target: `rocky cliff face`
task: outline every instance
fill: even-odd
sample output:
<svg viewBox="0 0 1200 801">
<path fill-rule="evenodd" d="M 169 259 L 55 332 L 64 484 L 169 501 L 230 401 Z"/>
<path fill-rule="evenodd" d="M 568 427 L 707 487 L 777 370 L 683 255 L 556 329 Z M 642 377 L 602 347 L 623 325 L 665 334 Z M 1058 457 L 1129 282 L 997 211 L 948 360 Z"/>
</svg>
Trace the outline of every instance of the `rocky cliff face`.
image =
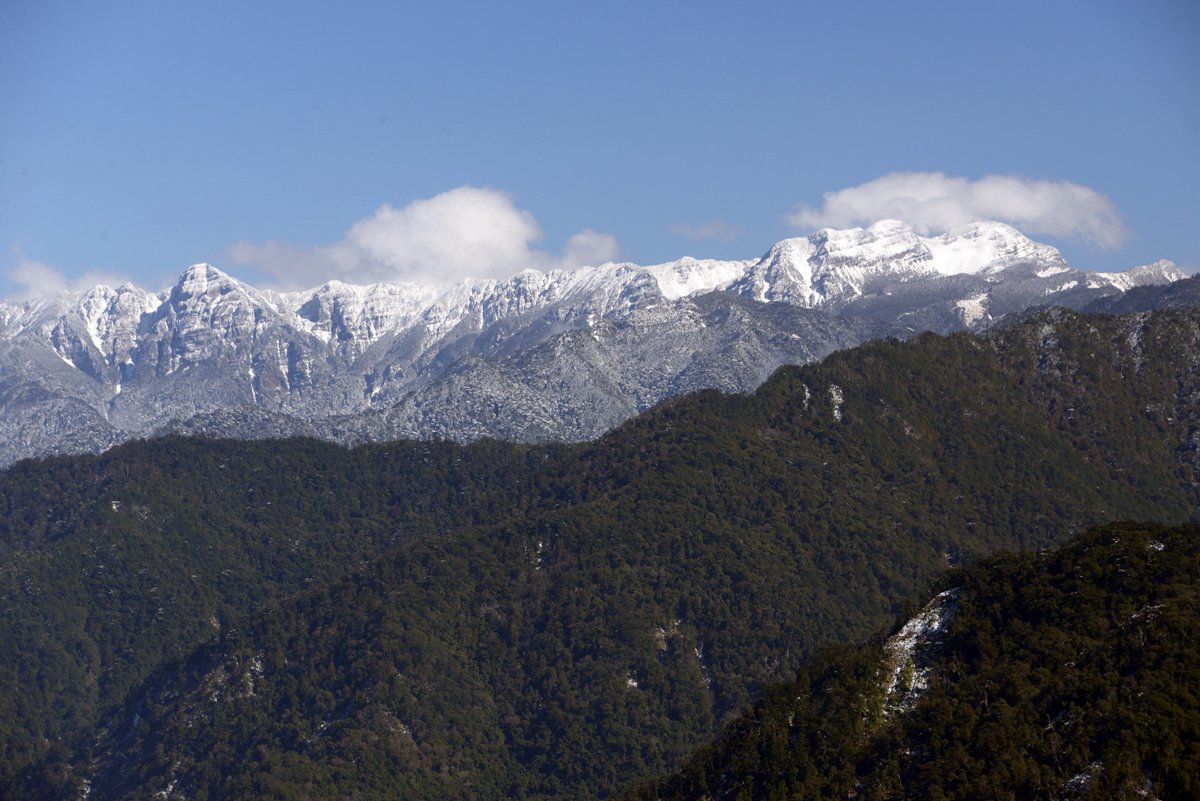
<svg viewBox="0 0 1200 801">
<path fill-rule="evenodd" d="M 778 243 L 757 261 L 682 260 L 659 265 L 609 264 L 569 271 L 526 271 L 506 280 L 466 281 L 449 287 L 331 282 L 307 292 L 281 293 L 256 289 L 207 264 L 189 267 L 171 290 L 156 294 L 128 285 L 20 304 L 0 303 L 0 463 L 53 453 L 101 450 L 119 441 L 171 429 L 250 437 L 302 433 L 342 440 L 441 436 L 467 440 L 487 435 L 528 441 L 590 438 L 666 397 L 700 388 L 750 391 L 780 364 L 810 361 L 875 336 L 984 327 L 1004 315 L 1038 305 L 1081 306 L 1143 286 L 1165 284 L 1184 277 L 1169 261 L 1109 274 L 1072 270 L 1057 251 L 999 223 L 974 223 L 939 237 L 923 238 L 901 223 L 885 221 L 866 229 L 828 230 Z"/>
</svg>

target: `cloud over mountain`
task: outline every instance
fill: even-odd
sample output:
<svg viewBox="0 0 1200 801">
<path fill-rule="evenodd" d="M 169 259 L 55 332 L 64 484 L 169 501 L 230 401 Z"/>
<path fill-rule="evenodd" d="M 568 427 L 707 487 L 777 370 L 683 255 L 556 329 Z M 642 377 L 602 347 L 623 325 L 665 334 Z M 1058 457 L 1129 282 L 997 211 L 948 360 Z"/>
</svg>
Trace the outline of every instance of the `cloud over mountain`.
<svg viewBox="0 0 1200 801">
<path fill-rule="evenodd" d="M 518 208 L 509 194 L 495 189 L 464 186 L 398 208 L 384 203 L 370 216 L 353 223 L 339 242 L 302 249 L 283 242 L 237 242 L 229 249 L 232 262 L 256 267 L 273 276 L 280 286 L 288 288 L 308 286 L 334 277 L 359 284 L 381 281 L 444 284 L 464 278 L 505 278 L 527 268 L 546 269 L 602 263 L 616 258 L 620 247 L 613 236 L 586 229 L 570 237 L 562 254 L 554 254 L 532 247 L 542 236 L 542 229 L 531 212 Z"/>
<path fill-rule="evenodd" d="M 93 270 L 76 277 L 71 277 L 55 267 L 39 261 L 25 259 L 7 273 L 8 278 L 17 288 L 8 299 L 20 301 L 51 297 L 62 292 L 80 292 L 98 284 L 105 284 L 115 286 L 126 280 L 117 274 L 105 271 Z"/>
<path fill-rule="evenodd" d="M 990 175 L 974 180 L 932 172 L 897 172 L 851 187 L 825 193 L 820 207 L 801 206 L 785 218 L 793 225 L 807 228 L 838 227 L 867 224 L 883 219 L 900 219 L 924 234 L 941 233 L 976 220 L 994 220 L 1009 223 L 1030 234 L 1044 234 L 1111 249 L 1123 244 L 1128 235 L 1115 204 L 1104 194 L 1086 186 L 1064 181 L 1035 180 L 1013 175 Z"/>
</svg>

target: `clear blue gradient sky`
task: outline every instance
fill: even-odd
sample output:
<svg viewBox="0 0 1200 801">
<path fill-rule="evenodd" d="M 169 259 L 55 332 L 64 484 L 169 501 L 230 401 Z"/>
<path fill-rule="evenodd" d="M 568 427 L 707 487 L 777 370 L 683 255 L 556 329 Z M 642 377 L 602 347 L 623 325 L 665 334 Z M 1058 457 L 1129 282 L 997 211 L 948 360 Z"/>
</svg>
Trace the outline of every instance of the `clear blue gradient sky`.
<svg viewBox="0 0 1200 801">
<path fill-rule="evenodd" d="M 1166 257 L 1191 270 L 1200 265 L 1200 5 L 1192 0 L 966 3 L 461 2 L 82 2 L 4 0 L 0 16 L 0 295 L 16 294 L 20 282 L 71 285 L 101 277 L 161 288 L 192 262 L 207 261 L 248 280 L 288 284 L 287 260 L 305 265 L 290 280 L 315 284 L 327 260 L 329 278 L 415 277 L 381 252 L 415 243 L 434 260 L 447 241 L 425 242 L 421 221 L 445 228 L 448 214 L 495 229 L 510 258 L 482 271 L 505 272 L 527 251 L 537 267 L 615 255 L 645 264 L 683 256 L 754 258 L 780 238 L 810 233 L 802 219 L 830 218 L 823 196 L 895 173 L 940 173 L 971 188 L 988 176 L 1013 176 L 1033 187 L 1013 203 L 1038 206 L 1041 186 L 1082 194 L 1084 224 L 1046 222 L 1030 209 L 1027 233 L 1060 247 L 1075 267 L 1116 270 Z M 1081 232 L 1097 215 L 1121 229 L 1114 237 Z M 1009 207 L 975 195 L 971 210 Z"/>
</svg>

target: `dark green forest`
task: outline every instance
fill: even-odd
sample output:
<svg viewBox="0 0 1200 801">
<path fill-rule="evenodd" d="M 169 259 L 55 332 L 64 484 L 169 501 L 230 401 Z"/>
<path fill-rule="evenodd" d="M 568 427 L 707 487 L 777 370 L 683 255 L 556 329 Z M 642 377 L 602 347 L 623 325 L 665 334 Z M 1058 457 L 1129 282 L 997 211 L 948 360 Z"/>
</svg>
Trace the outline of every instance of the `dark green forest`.
<svg viewBox="0 0 1200 801">
<path fill-rule="evenodd" d="M 1200 796 L 1200 527 L 1167 528 L 1128 523 L 1096 528 L 1056 551 L 1001 556 L 948 572 L 940 585 L 953 594 L 954 613 L 944 633 L 924 646 L 928 685 L 909 707 L 885 717 L 878 713 L 889 659 L 882 638 L 823 651 L 792 680 L 770 687 L 759 702 L 727 727 L 719 741 L 697 753 L 676 776 L 644 784 L 623 799 L 827 799 L 852 797 L 866 800 L 1033 799 L 1194 799 Z"/>
<path fill-rule="evenodd" d="M 346 449 L 310 440 L 243 442 L 175 438 L 129 443 L 103 455 L 22 462 L 0 475 L 0 636 L 10 645 L 0 667 L 0 796 L 19 798 L 153 798 L 495 798 L 608 797 L 635 782 L 674 770 L 756 700 L 833 643 L 869 639 L 938 586 L 947 568 L 972 564 L 1002 549 L 1045 549 L 1097 524 L 1123 518 L 1177 524 L 1196 518 L 1200 445 L 1200 313 L 1192 309 L 1110 318 L 1050 310 L 993 333 L 877 342 L 805 367 L 783 368 L 750 397 L 703 393 L 667 402 L 591 444 L 529 447 L 498 443 L 386 443 Z"/>
</svg>

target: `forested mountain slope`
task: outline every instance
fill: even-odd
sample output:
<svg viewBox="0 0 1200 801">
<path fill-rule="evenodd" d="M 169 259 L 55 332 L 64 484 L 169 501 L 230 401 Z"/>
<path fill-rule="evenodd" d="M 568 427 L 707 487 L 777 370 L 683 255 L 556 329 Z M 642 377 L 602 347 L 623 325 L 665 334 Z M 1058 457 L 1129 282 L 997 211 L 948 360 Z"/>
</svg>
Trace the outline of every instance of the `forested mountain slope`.
<svg viewBox="0 0 1200 801">
<path fill-rule="evenodd" d="M 824 651 L 790 681 L 770 688 L 761 701 L 727 728 L 719 742 L 700 751 L 677 776 L 644 785 L 624 797 L 634 799 L 902 799 L 1153 799 L 1185 801 L 1200 796 L 1200 527 L 1171 528 L 1125 523 L 1095 529 L 1056 551 L 1003 556 L 952 572 L 938 585 L 944 589 L 928 608 L 892 637 Z"/>
<path fill-rule="evenodd" d="M 501 444 L 391 443 L 346 450 L 309 440 L 252 443 L 175 439 L 128 444 L 100 457 L 23 462 L 0 476 L 0 522 L 3 532 L 0 635 L 12 647 L 2 669 L 3 787 L 9 796 L 71 798 L 89 786 L 92 798 L 207 797 L 593 797 L 674 767 L 771 683 L 791 675 L 822 645 L 870 635 L 945 568 L 1006 547 L 1041 548 L 1087 526 L 1121 517 L 1181 522 L 1195 516 L 1200 411 L 1200 311 L 1180 310 L 1113 319 L 1049 310 L 1001 332 L 873 343 L 807 367 L 782 369 L 751 397 L 703 393 L 669 402 L 591 444 L 534 448 Z"/>
</svg>

